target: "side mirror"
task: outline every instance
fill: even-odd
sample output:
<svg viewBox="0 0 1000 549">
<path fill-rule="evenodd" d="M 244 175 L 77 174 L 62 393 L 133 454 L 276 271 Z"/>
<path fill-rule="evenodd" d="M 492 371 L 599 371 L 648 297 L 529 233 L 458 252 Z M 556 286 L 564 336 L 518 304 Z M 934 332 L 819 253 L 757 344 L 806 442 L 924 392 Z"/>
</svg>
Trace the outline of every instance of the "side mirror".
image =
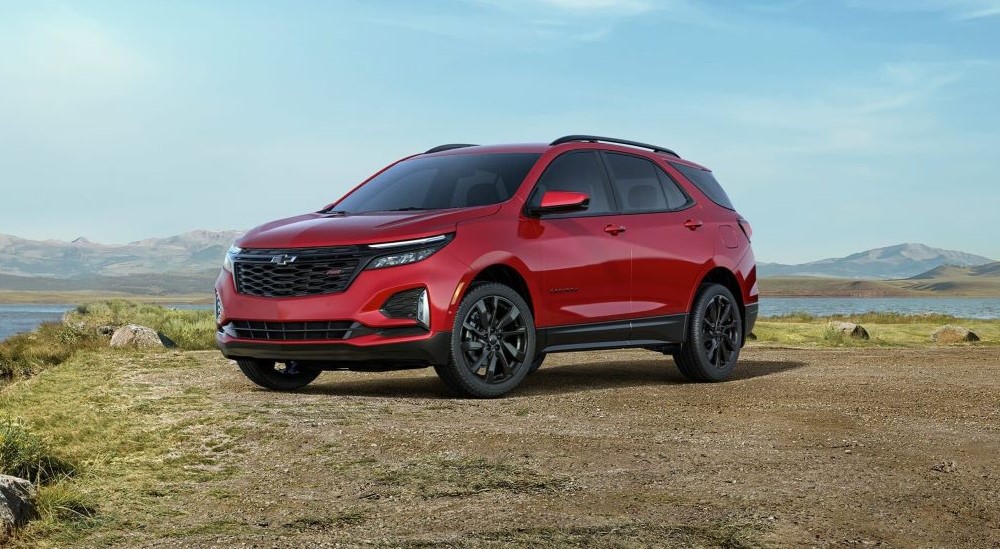
<svg viewBox="0 0 1000 549">
<path fill-rule="evenodd" d="M 585 210 L 589 204 L 590 197 L 585 193 L 566 191 L 546 191 L 543 195 L 539 206 L 533 208 L 532 213 L 539 215 L 547 213 L 556 213 Z"/>
</svg>

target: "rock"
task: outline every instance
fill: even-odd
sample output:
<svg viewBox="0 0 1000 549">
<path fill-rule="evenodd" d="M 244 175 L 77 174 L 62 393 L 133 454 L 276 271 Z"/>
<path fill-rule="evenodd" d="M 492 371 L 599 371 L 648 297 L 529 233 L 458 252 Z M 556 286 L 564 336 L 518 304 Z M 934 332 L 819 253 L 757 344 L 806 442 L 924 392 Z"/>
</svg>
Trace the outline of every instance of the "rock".
<svg viewBox="0 0 1000 549">
<path fill-rule="evenodd" d="M 945 473 L 953 473 L 957 471 L 958 467 L 956 461 L 943 461 L 938 463 L 931 467 L 932 470 Z"/>
<path fill-rule="evenodd" d="M 38 515 L 34 506 L 35 488 L 31 482 L 14 476 L 0 475 L 0 543 L 2 538 L 10 534 L 13 529 L 22 525 Z"/>
<path fill-rule="evenodd" d="M 176 347 L 175 343 L 164 335 L 157 332 L 147 327 L 134 324 L 129 324 L 116 329 L 111 336 L 110 347 L 117 347 L 158 348 L 165 348 Z"/>
<path fill-rule="evenodd" d="M 841 322 L 833 321 L 828 324 L 829 328 L 855 339 L 869 340 L 870 336 L 864 327 L 860 325 L 848 322 Z"/>
<path fill-rule="evenodd" d="M 979 341 L 980 339 L 975 333 L 961 326 L 951 325 L 946 325 L 936 329 L 932 334 L 931 338 L 935 343 L 944 344 Z"/>
</svg>

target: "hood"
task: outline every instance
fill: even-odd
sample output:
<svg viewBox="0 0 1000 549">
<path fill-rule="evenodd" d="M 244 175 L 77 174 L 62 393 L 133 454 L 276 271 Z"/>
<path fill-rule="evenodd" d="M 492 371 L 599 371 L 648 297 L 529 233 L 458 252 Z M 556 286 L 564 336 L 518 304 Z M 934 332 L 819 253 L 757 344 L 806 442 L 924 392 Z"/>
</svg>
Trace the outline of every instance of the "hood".
<svg viewBox="0 0 1000 549">
<path fill-rule="evenodd" d="M 242 248 L 305 248 L 377 243 L 420 238 L 455 231 L 458 223 L 471 219 L 492 215 L 499 210 L 499 204 L 480 207 L 443 210 L 397 212 L 379 212 L 350 215 L 336 215 L 317 213 L 306 214 L 271 222 L 252 229 L 236 241 L 235 245 Z"/>
</svg>

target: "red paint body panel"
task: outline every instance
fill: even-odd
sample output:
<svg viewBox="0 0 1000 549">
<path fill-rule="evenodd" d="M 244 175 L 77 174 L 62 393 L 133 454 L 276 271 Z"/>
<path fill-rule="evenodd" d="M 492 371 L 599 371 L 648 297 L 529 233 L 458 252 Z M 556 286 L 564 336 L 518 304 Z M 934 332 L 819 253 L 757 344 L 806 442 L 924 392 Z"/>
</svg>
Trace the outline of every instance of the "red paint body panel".
<svg viewBox="0 0 1000 549">
<path fill-rule="evenodd" d="M 589 199 L 586 194 L 577 192 L 557 191 L 549 191 L 544 194 L 540 204 L 542 208 L 556 208 L 577 206 L 581 205 Z"/>
</svg>

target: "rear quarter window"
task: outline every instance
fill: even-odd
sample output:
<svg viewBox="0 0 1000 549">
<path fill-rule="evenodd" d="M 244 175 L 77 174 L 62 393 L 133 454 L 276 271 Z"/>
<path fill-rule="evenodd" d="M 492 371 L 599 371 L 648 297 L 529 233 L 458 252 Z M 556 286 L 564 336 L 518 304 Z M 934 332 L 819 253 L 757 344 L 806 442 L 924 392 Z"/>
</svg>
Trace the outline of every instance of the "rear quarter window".
<svg viewBox="0 0 1000 549">
<path fill-rule="evenodd" d="M 679 171 L 692 183 L 711 200 L 720 206 L 735 211 L 735 208 L 724 190 L 710 171 L 682 164 L 671 162 L 671 165 Z"/>
</svg>

